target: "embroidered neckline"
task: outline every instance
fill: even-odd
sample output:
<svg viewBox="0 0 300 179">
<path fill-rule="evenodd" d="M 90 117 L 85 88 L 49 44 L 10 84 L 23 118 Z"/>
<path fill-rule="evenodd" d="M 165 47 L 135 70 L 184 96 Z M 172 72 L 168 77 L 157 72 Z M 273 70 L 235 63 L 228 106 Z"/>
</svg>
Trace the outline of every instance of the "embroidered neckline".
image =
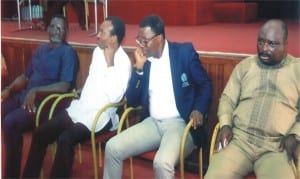
<svg viewBox="0 0 300 179">
<path fill-rule="evenodd" d="M 281 62 L 275 65 L 267 65 L 261 62 L 258 56 L 258 54 L 256 60 L 258 66 L 261 68 L 266 69 L 277 69 L 281 68 L 286 65 L 289 61 L 287 57 L 287 54 L 286 56 Z"/>
</svg>

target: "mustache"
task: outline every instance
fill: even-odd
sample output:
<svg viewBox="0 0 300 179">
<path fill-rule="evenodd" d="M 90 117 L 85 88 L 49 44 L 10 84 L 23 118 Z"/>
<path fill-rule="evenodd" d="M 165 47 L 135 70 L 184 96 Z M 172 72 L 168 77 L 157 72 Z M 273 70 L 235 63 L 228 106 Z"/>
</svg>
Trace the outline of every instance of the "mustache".
<svg viewBox="0 0 300 179">
<path fill-rule="evenodd" d="M 267 53 L 263 52 L 261 52 L 260 51 L 259 56 L 265 56 L 269 58 L 271 58 L 271 55 Z"/>
</svg>

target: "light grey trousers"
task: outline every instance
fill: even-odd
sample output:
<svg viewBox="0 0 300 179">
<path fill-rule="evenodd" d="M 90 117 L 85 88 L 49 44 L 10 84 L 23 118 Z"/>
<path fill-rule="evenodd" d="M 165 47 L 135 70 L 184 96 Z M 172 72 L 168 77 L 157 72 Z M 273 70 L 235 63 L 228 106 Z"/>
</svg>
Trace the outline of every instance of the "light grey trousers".
<svg viewBox="0 0 300 179">
<path fill-rule="evenodd" d="M 157 120 L 149 117 L 141 122 L 125 130 L 112 138 L 107 142 L 105 150 L 104 179 L 121 179 L 123 167 L 123 161 L 129 157 L 138 155 L 151 150 L 158 149 L 155 156 L 153 163 L 155 178 L 160 179 L 168 179 L 175 178 L 174 166 L 179 162 L 180 145 L 181 139 L 186 123 L 182 118 L 176 118 Z M 191 153 L 194 146 L 192 137 L 189 133 L 185 147 L 185 156 Z"/>
</svg>

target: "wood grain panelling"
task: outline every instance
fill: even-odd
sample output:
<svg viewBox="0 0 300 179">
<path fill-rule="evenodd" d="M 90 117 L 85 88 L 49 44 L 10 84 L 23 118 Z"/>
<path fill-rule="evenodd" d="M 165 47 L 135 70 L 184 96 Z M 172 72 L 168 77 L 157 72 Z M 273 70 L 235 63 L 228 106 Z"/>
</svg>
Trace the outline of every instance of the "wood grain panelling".
<svg viewBox="0 0 300 179">
<path fill-rule="evenodd" d="M 79 58 L 80 68 L 77 77 L 76 88 L 78 89 L 82 88 L 84 84 L 88 74 L 89 68 L 89 64 L 90 66 L 93 50 L 93 48 L 92 47 L 88 48 L 79 48 L 75 47 L 76 50 Z"/>
<path fill-rule="evenodd" d="M 31 58 L 31 56 L 33 52 L 40 43 L 36 43 L 27 41 L 28 42 L 17 40 L 12 40 L 8 41 L 2 39 L 1 53 L 2 53 L 6 60 L 8 71 L 8 75 L 6 79 L 2 79 L 2 84 L 1 88 L 6 85 L 14 79 L 23 72 L 27 64 Z"/>
<path fill-rule="evenodd" d="M 238 58 L 234 57 L 223 57 L 219 55 L 215 56 L 208 56 L 204 54 L 200 55 L 200 61 L 201 61 L 209 76 L 212 81 L 213 87 L 213 94 L 211 103 L 208 115 L 208 125 L 209 135 L 211 135 L 214 127 L 218 120 L 217 117 L 217 109 L 219 101 L 219 99 L 224 88 L 227 82 L 234 67 L 241 59 L 241 57 Z"/>
<path fill-rule="evenodd" d="M 208 130 L 211 135 L 213 128 L 217 121 L 217 109 L 220 96 L 226 84 L 235 65 L 242 59 L 247 56 L 236 55 L 228 56 L 225 54 L 208 54 L 199 52 L 201 62 L 209 75 L 212 81 L 213 85 L 213 96 L 208 116 Z M 23 72 L 27 63 L 30 59 L 32 54 L 38 45 L 45 42 L 33 42 L 18 40 L 12 40 L 2 39 L 2 52 L 5 57 L 6 58 L 9 72 L 9 78 L 5 80 L 4 85 L 12 80 L 19 74 Z M 86 78 L 88 74 L 89 66 L 91 60 L 93 49 L 96 47 L 94 46 L 79 45 L 77 44 L 73 46 L 76 50 L 80 60 L 80 70 L 78 74 L 77 83 L 77 88 L 81 88 L 84 84 Z M 133 65 L 134 61 L 133 54 L 134 48 L 125 47 L 125 49 L 131 59 Z"/>
</svg>

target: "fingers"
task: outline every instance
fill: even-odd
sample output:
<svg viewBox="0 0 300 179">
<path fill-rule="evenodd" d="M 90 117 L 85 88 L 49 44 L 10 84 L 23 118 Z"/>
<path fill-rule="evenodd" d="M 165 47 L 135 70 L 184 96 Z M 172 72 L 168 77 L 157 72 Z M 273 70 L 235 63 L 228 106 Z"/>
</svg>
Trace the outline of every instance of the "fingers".
<svg viewBox="0 0 300 179">
<path fill-rule="evenodd" d="M 26 97 L 23 105 L 23 109 L 29 112 L 30 113 L 35 113 L 37 109 L 36 104 L 35 106 L 34 100 L 32 100 L 27 98 Z"/>
<path fill-rule="evenodd" d="M 195 130 L 199 125 L 200 127 L 203 123 L 203 119 L 202 121 L 201 118 L 192 118 L 190 119 L 194 121 L 193 122 L 192 126 Z"/>
<path fill-rule="evenodd" d="M 224 148 L 228 145 L 228 141 L 227 138 L 224 138 L 221 143 L 222 147 L 223 148 Z"/>
<path fill-rule="evenodd" d="M 35 105 L 34 106 L 24 105 L 23 104 L 23 109 L 30 113 L 36 113 L 36 111 L 37 109 Z"/>
</svg>

